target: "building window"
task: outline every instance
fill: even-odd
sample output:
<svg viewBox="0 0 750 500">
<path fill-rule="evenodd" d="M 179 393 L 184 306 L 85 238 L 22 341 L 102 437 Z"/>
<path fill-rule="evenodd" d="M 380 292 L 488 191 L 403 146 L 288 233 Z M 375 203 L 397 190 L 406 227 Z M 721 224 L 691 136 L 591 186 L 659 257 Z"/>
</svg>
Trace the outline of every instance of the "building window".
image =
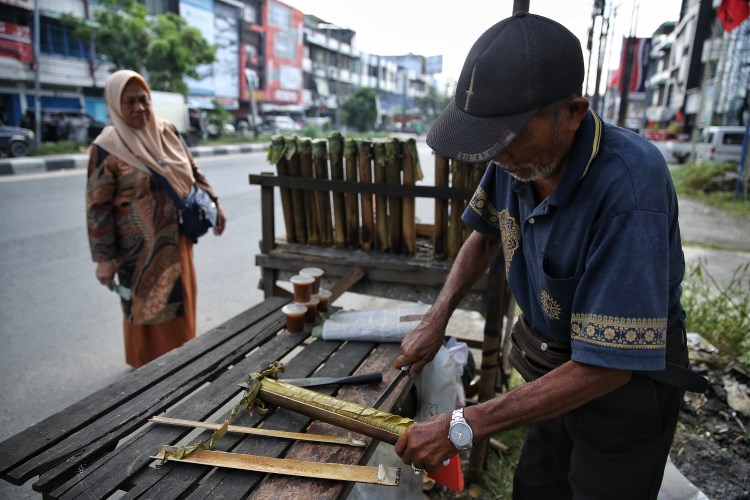
<svg viewBox="0 0 750 500">
<path fill-rule="evenodd" d="M 41 53 L 81 59 L 87 59 L 89 50 L 88 44 L 77 40 L 73 36 L 73 28 L 65 25 L 56 20 L 46 18 L 42 18 L 40 22 L 40 51 Z"/>
</svg>

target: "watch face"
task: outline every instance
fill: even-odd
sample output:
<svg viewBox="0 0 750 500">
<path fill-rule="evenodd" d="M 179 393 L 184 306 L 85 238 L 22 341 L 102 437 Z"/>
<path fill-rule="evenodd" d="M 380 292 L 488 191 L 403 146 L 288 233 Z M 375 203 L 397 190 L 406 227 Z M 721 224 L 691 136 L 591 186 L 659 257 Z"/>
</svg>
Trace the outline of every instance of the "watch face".
<svg viewBox="0 0 750 500">
<path fill-rule="evenodd" d="M 473 436 L 471 428 L 465 423 L 461 422 L 458 422 L 451 426 L 450 431 L 450 439 L 458 448 L 464 447 L 470 444 Z"/>
</svg>

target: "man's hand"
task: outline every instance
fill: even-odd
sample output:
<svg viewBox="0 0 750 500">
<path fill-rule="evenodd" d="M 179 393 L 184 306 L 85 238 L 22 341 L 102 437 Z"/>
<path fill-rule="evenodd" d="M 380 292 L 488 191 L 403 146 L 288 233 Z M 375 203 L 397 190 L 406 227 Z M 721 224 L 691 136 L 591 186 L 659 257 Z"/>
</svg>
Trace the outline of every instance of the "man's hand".
<svg viewBox="0 0 750 500">
<path fill-rule="evenodd" d="M 214 234 L 217 236 L 221 235 L 225 229 L 227 220 L 226 214 L 220 201 L 217 199 L 215 203 L 217 207 L 217 222 L 213 229 Z"/>
<path fill-rule="evenodd" d="M 114 276 L 116 272 L 116 264 L 114 260 L 107 261 L 98 262 L 96 267 L 95 274 L 98 280 L 102 285 L 107 286 L 111 291 L 113 288 L 113 282 Z"/>
<path fill-rule="evenodd" d="M 397 369 L 407 365 L 411 366 L 409 373 L 413 375 L 417 373 L 427 364 L 433 360 L 443 343 L 445 326 L 442 322 L 437 320 L 431 309 L 417 327 L 407 334 L 401 342 L 401 355 L 395 359 L 394 365 Z"/>
<path fill-rule="evenodd" d="M 451 413 L 442 413 L 425 422 L 413 423 L 400 438 L 395 445 L 395 451 L 401 458 L 404 464 L 411 465 L 415 468 L 425 470 L 429 473 L 435 472 L 443 463 L 457 453 L 457 449 L 449 439 L 448 435 Z"/>
</svg>

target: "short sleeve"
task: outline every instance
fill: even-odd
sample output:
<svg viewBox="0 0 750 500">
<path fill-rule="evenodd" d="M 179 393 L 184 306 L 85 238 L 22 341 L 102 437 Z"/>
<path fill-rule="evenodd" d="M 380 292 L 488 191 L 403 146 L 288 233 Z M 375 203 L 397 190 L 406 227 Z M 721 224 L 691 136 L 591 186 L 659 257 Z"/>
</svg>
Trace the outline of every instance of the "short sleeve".
<svg viewBox="0 0 750 500">
<path fill-rule="evenodd" d="M 634 210 L 613 217 L 598 226 L 586 259 L 586 268 L 574 297 L 571 319 L 572 360 L 612 368 L 636 370 L 659 370 L 664 368 L 669 290 L 669 229 L 667 214 L 656 211 Z"/>
<path fill-rule="evenodd" d="M 478 232 L 496 238 L 500 238 L 500 229 L 501 219 L 500 214 L 497 208 L 499 205 L 498 200 L 497 169 L 492 162 L 490 162 L 480 183 L 470 201 L 462 216 L 462 221 L 468 226 Z"/>
</svg>

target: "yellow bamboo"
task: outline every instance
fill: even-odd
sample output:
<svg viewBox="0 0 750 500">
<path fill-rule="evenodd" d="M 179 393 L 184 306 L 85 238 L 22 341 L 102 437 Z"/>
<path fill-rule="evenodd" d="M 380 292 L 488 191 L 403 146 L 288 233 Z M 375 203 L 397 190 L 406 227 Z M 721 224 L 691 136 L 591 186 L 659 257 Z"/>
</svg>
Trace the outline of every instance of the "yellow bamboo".
<svg viewBox="0 0 750 500">
<path fill-rule="evenodd" d="M 357 194 L 353 192 L 347 192 L 345 196 L 346 230 L 346 243 L 349 248 L 359 248 L 360 244 L 359 237 L 359 200 Z M 345 173 L 345 180 L 351 182 L 358 182 L 357 167 L 357 145 L 355 139 L 347 138 L 344 145 Z"/>
<path fill-rule="evenodd" d="M 342 248 L 346 246 L 346 212 L 343 193 L 332 193 L 334 225 L 334 242 L 336 247 Z M 344 147 L 344 140 L 340 132 L 333 132 L 329 137 L 328 141 L 329 145 L 331 179 L 340 180 L 344 179 L 343 157 Z"/>
<path fill-rule="evenodd" d="M 373 207 L 373 195 L 365 193 L 361 195 L 360 199 L 361 203 L 362 224 L 361 231 L 361 246 L 363 250 L 368 251 L 372 250 L 375 236 L 375 225 Z M 358 144 L 358 159 L 359 181 L 363 183 L 373 183 L 373 154 L 372 143 L 369 141 L 360 141 Z"/>
</svg>

